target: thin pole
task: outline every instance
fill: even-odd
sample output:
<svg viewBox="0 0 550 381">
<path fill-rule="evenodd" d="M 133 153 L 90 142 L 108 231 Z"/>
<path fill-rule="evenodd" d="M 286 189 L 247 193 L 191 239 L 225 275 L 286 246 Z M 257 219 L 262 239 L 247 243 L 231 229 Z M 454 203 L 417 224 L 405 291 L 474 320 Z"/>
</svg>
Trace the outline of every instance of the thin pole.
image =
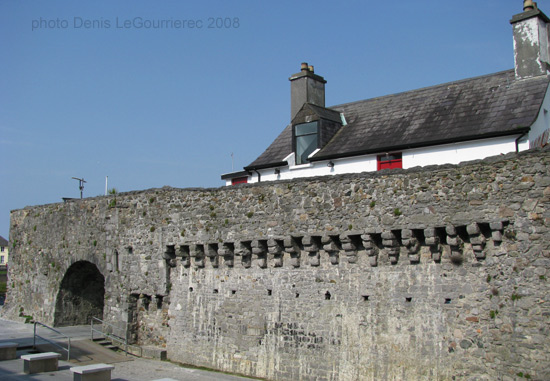
<svg viewBox="0 0 550 381">
<path fill-rule="evenodd" d="M 83 179 L 85 178 L 79 178 L 73 177 L 71 178 L 79 181 L 80 197 L 82 200 L 83 196 L 84 183 L 86 183 L 87 182 Z"/>
</svg>

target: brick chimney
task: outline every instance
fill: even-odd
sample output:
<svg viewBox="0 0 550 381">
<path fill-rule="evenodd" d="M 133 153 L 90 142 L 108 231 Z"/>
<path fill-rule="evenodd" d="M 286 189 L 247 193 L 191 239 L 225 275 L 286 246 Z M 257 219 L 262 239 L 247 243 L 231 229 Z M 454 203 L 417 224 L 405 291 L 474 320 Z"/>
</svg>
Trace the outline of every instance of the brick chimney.
<svg viewBox="0 0 550 381">
<path fill-rule="evenodd" d="M 289 79 L 291 82 L 291 122 L 295 116 L 305 103 L 313 104 L 321 107 L 325 107 L 325 85 L 326 81 L 321 76 L 314 74 L 314 68 L 306 63 L 302 63 L 300 72 L 291 76 Z"/>
<path fill-rule="evenodd" d="M 516 79 L 520 79 L 538 76 L 542 75 L 546 75 L 550 67 L 550 57 L 549 50 L 550 46 L 549 35 L 549 31 L 550 19 L 541 11 L 537 8 L 537 3 L 530 0 L 524 0 L 523 12 L 514 16 L 510 22 L 513 26 L 515 71 Z"/>
</svg>

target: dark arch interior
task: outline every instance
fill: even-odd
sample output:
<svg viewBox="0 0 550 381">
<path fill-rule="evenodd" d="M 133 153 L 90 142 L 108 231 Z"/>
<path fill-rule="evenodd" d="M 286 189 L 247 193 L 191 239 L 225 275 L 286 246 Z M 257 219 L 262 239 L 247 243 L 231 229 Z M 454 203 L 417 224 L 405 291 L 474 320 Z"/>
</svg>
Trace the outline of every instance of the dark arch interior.
<svg viewBox="0 0 550 381">
<path fill-rule="evenodd" d="M 103 314 L 105 287 L 104 289 L 104 277 L 95 265 L 86 261 L 80 261 L 73 264 L 67 271 L 61 283 L 60 289 L 57 297 L 55 314 L 54 319 L 54 326 L 65 326 L 90 324 L 91 318 L 94 317 L 102 318 Z"/>
</svg>

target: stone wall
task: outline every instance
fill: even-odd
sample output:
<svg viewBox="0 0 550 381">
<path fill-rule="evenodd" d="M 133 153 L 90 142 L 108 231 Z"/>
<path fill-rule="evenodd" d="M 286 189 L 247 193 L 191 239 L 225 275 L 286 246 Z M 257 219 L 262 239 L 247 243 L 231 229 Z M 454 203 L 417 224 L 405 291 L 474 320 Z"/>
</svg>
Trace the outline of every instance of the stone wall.
<svg viewBox="0 0 550 381">
<path fill-rule="evenodd" d="M 104 319 L 118 325 L 128 321 L 132 339 L 140 344 L 166 347 L 170 360 L 276 380 L 362 380 L 475 378 L 484 379 L 550 379 L 550 298 L 549 294 L 550 260 L 550 204 L 549 150 L 503 156 L 461 165 L 316 178 L 211 189 L 156 189 L 27 208 L 12 212 L 10 242 L 14 242 L 6 315 L 15 317 L 22 313 L 53 324 L 57 298 L 62 281 L 73 264 L 83 262 L 95 265 L 105 279 Z"/>
</svg>

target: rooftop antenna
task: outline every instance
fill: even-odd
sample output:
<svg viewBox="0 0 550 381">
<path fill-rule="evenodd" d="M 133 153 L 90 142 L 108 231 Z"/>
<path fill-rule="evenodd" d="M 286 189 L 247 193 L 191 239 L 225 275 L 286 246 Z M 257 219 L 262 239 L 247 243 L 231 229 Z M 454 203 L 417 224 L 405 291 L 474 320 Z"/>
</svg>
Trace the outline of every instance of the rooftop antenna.
<svg viewBox="0 0 550 381">
<path fill-rule="evenodd" d="M 83 196 L 84 183 L 86 183 L 86 182 L 83 178 L 79 178 L 73 177 L 71 178 L 79 181 L 80 197 L 82 200 Z"/>
</svg>

